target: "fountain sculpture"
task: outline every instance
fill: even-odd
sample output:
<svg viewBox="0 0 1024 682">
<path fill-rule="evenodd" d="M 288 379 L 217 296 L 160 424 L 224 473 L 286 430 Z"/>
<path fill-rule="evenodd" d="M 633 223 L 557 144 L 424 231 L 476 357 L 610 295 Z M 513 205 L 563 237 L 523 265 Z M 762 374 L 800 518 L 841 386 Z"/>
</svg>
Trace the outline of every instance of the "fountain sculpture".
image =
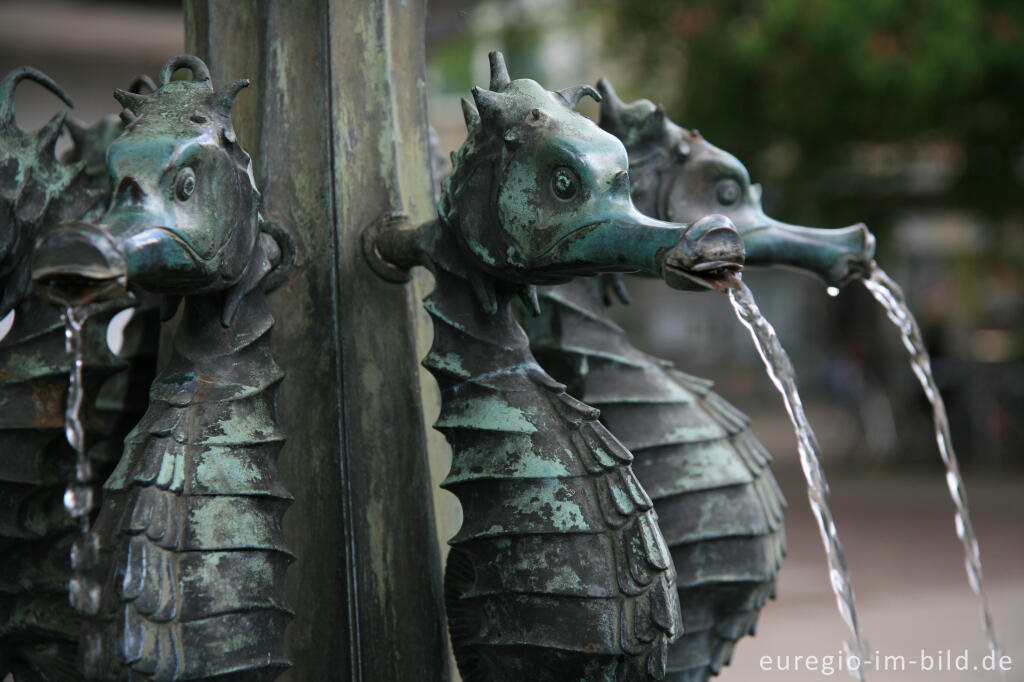
<svg viewBox="0 0 1024 682">
<path fill-rule="evenodd" d="M 249 83 L 243 79 L 215 91 L 205 63 L 184 55 L 164 65 L 157 90 L 148 96 L 117 91 L 128 127 L 107 150 L 108 169 L 116 187 L 108 210 L 94 221 L 58 224 L 45 229 L 32 256 L 35 285 L 47 298 L 69 308 L 69 318 L 79 307 L 137 288 L 165 296 L 167 314 L 183 306 L 170 360 L 152 384 L 149 409 L 125 440 L 125 452 L 105 484 L 99 515 L 74 563 L 81 594 L 78 604 L 88 622 L 83 629 L 82 654 L 88 679 L 111 679 L 123 673 L 134 679 L 272 679 L 289 665 L 283 649 L 283 630 L 291 615 L 284 601 L 284 573 L 291 559 L 280 528 L 290 498 L 278 479 L 276 462 L 284 437 L 276 422 L 275 395 L 282 375 L 269 352 L 269 333 L 273 321 L 265 305 L 265 294 L 283 282 L 294 261 L 295 247 L 281 226 L 262 215 L 249 157 L 238 145 L 230 118 L 234 96 Z M 192 79 L 172 82 L 171 75 L 181 67 L 192 71 Z"/>
<path fill-rule="evenodd" d="M 66 484 L 77 475 L 103 480 L 120 456 L 121 440 L 142 414 L 155 362 L 157 336 L 151 314 L 137 313 L 124 329 L 121 350 L 116 355 L 107 347 L 107 327 L 117 307 L 98 312 L 83 328 L 83 372 L 86 400 L 82 424 L 91 445 L 77 464 L 64 441 L 64 400 L 71 365 L 65 350 L 65 328 L 59 312 L 30 291 L 30 253 L 41 225 L 100 213 L 110 198 L 107 170 L 97 165 L 111 139 L 120 133 L 121 122 L 113 116 L 88 129 L 59 113 L 35 135 L 23 132 L 14 121 L 14 91 L 25 79 L 38 82 L 69 104 L 68 98 L 52 80 L 34 69 L 22 68 L 9 73 L 0 84 L 0 230 L 3 236 L 0 261 L 1 315 L 14 319 L 0 344 L 0 481 L 1 498 L 0 553 L 4 556 L 0 616 L 0 674 L 63 679 L 77 667 L 75 650 L 80 622 L 68 603 L 69 551 L 77 525 L 61 504 Z M 63 125 L 72 131 L 73 146 L 59 161 L 54 152 Z M 77 521 L 86 522 L 91 509 L 83 508 Z"/>
<path fill-rule="evenodd" d="M 850 655 L 863 654 L 850 582 L 817 451 L 786 353 L 740 278 L 745 265 L 785 265 L 813 273 L 835 288 L 860 277 L 898 327 L 933 411 L 971 586 L 978 595 L 991 648 L 1000 653 L 981 583 L 980 556 L 943 408 L 917 328 L 898 288 L 873 261 L 874 239 L 862 224 L 831 231 L 787 225 L 766 217 L 744 165 L 697 134 L 676 125 L 648 100 L 624 104 L 607 81 L 550 92 L 531 79 L 511 80 L 501 53 L 490 53 L 491 83 L 462 102 L 468 134 L 441 189 L 437 218 L 419 225 L 392 211 L 362 232 L 365 260 L 380 277 L 402 283 L 417 264 L 432 270 L 437 286 L 425 302 L 436 335 L 425 364 L 441 385 L 442 411 L 435 425 L 453 446 L 453 463 L 443 486 L 459 498 L 465 518 L 449 553 L 444 584 L 449 632 L 460 673 L 465 681 L 704 681 L 719 673 L 773 591 L 785 547 L 782 496 L 746 418 L 711 390 L 713 386 L 635 348 L 606 313 L 608 289 L 625 294 L 620 272 L 658 277 L 675 289 L 723 290 L 752 336 L 794 422 L 812 509 L 819 524 L 839 609 L 851 632 Z M 36 134 L 26 133 L 13 122 L 14 90 L 31 79 L 71 104 L 53 80 L 26 66 L 0 80 L 0 316 L 13 312 L 13 324 L 0 345 L 0 673 L 21 682 L 39 680 L 273 680 L 290 666 L 283 636 L 290 618 L 283 577 L 294 557 L 286 547 L 282 519 L 291 499 L 277 469 L 284 435 L 277 421 L 276 394 L 283 375 L 270 352 L 267 296 L 296 268 L 296 247 L 287 230 L 264 213 L 249 156 L 237 141 L 230 112 L 245 79 L 216 90 L 203 60 L 181 55 L 165 63 L 157 85 L 143 78 L 116 96 L 124 111 L 89 127 L 58 114 Z M 136 307 L 119 354 L 105 343 L 109 320 L 126 305 Z M 169 359 L 154 378 L 159 308 L 165 321 L 176 315 Z M 573 110 L 585 95 L 602 102 L 600 127 Z M 66 126 L 74 144 L 59 160 L 54 145 Z"/>
<path fill-rule="evenodd" d="M 685 226 L 643 217 L 631 204 L 625 151 L 618 140 L 572 110 L 582 95 L 598 96 L 587 85 L 552 93 L 530 80 L 510 80 L 501 53 L 492 53 L 490 89 L 473 89 L 476 106 L 463 102 L 469 137 L 455 157 L 452 174 L 444 184 L 438 220 L 411 229 L 387 225 L 368 235 L 368 255 L 404 267 L 422 263 L 433 270 L 437 286 L 426 303 L 435 327 L 434 344 L 425 362 L 442 387 L 442 412 L 436 424 L 453 446 L 453 467 L 443 485 L 461 499 L 465 522 L 452 543 L 445 576 L 449 628 L 460 671 L 464 680 L 640 680 L 665 678 L 668 643 L 680 633 L 675 575 L 649 499 L 630 468 L 631 454 L 597 421 L 598 411 L 572 398 L 535 361 L 510 305 L 515 297 L 536 306 L 535 285 L 603 271 L 642 270 L 679 287 L 709 286 L 742 262 L 742 244 L 727 220 L 713 215 Z"/>
<path fill-rule="evenodd" d="M 681 603 L 699 605 L 684 610 L 684 635 L 670 648 L 669 677 L 680 681 L 706 680 L 729 662 L 736 640 L 754 630 L 758 612 L 775 590 L 775 580 L 785 549 L 782 513 L 784 501 L 768 466 L 769 455 L 750 432 L 748 420 L 711 390 L 711 383 L 685 374 L 633 347 L 623 331 L 608 315 L 606 282 L 581 280 L 541 290 L 542 315 L 523 317 L 535 356 L 555 377 L 568 385 L 570 393 L 601 409 L 601 420 L 634 453 L 637 476 L 653 499 L 677 569 Z M 765 216 L 760 204 L 760 186 L 751 184 L 747 170 L 736 158 L 669 120 L 649 99 L 627 104 L 621 101 L 609 82 L 603 79 L 597 85 L 602 96 L 600 125 L 621 139 L 629 154 L 632 196 L 640 211 L 660 219 L 686 222 L 715 211 L 730 217 L 744 240 L 747 265 L 782 265 L 818 274 L 829 286 L 841 286 L 866 269 L 874 252 L 874 240 L 863 225 L 827 230 L 788 225 Z"/>
</svg>

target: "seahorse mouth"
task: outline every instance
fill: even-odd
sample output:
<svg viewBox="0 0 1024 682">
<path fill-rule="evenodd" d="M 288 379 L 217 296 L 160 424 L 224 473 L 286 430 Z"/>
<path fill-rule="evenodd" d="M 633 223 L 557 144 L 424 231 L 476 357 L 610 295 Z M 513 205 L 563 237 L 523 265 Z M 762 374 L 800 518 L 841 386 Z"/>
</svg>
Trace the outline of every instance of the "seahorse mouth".
<svg viewBox="0 0 1024 682">
<path fill-rule="evenodd" d="M 705 261 L 689 267 L 679 267 L 667 261 L 664 267 L 678 278 L 684 278 L 701 288 L 723 291 L 730 287 L 734 275 L 742 270 L 742 264 L 731 261 L 717 260 L 715 261 Z"/>
<path fill-rule="evenodd" d="M 687 230 L 687 237 L 665 254 L 662 261 L 665 281 L 671 286 L 682 289 L 703 288 L 722 290 L 728 288 L 734 274 L 741 271 L 745 258 L 744 245 L 742 239 L 729 220 L 722 216 L 711 215 L 694 222 Z"/>
<path fill-rule="evenodd" d="M 54 229 L 41 236 L 32 257 L 32 276 L 35 289 L 45 300 L 58 305 L 84 305 L 100 300 L 108 300 L 122 297 L 127 294 L 127 270 L 124 257 L 106 234 L 86 224 L 72 224 Z"/>
</svg>

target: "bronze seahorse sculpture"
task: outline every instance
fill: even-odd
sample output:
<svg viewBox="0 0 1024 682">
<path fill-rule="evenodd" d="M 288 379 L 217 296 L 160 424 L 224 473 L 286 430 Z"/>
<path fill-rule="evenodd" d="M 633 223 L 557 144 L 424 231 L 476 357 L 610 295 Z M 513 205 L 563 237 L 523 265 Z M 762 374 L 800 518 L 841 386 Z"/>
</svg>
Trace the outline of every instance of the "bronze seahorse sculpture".
<svg viewBox="0 0 1024 682">
<path fill-rule="evenodd" d="M 70 364 L 65 349 L 64 326 L 57 311 L 29 291 L 29 258 L 42 223 L 75 219 L 102 211 L 110 197 L 108 174 L 84 159 L 103 155 L 115 125 L 77 129 L 63 111 L 35 134 L 24 133 L 14 122 L 14 98 L 17 85 L 25 80 L 37 81 L 70 105 L 69 99 L 52 80 L 32 68 L 12 70 L 0 84 L 0 315 L 13 314 L 12 327 L 0 343 L 0 556 L 0 676 L 12 673 L 17 681 L 78 679 L 76 645 L 79 621 L 68 605 L 69 547 L 77 532 L 62 503 L 65 485 L 73 479 L 74 455 L 64 440 L 64 401 Z M 114 355 L 107 347 L 106 329 L 116 309 L 95 315 L 85 327 L 85 381 L 91 398 L 83 408 L 90 466 L 100 480 L 111 470 L 120 452 L 120 441 L 140 415 L 154 363 L 155 326 L 139 314 L 126 329 L 122 354 Z M 73 131 L 73 147 L 58 162 L 54 149 L 64 125 Z"/>
<path fill-rule="evenodd" d="M 442 387 L 442 411 L 436 424 L 453 448 L 453 466 L 443 485 L 461 500 L 465 522 L 452 540 L 445 579 L 449 631 L 460 672 L 466 681 L 662 680 L 669 642 L 678 634 L 679 616 L 674 572 L 649 499 L 630 468 L 631 454 L 598 422 L 598 411 L 570 397 L 536 362 L 511 306 L 517 297 L 536 302 L 534 286 L 605 271 L 645 270 L 679 288 L 712 287 L 725 271 L 739 270 L 743 245 L 727 219 L 712 215 L 688 226 L 658 221 L 639 214 L 630 201 L 626 153 L 618 140 L 572 110 L 582 95 L 599 96 L 587 85 L 551 93 L 530 79 L 510 80 L 501 53 L 492 53 L 490 89 L 473 88 L 476 105 L 463 101 L 469 137 L 453 158 L 453 171 L 444 184 L 438 220 L 408 229 L 382 223 L 366 233 L 367 255 L 379 273 L 398 279 L 400 268 L 422 263 L 433 270 L 437 287 L 425 302 L 436 332 L 425 363 Z"/>
<path fill-rule="evenodd" d="M 122 330 L 122 345 L 116 354 L 122 369 L 110 377 L 96 392 L 97 408 L 117 421 L 107 434 L 95 434 L 96 438 L 90 438 L 88 454 L 94 463 L 95 480 L 102 484 L 122 454 L 124 438 L 141 418 L 147 406 L 149 388 L 155 376 L 159 335 L 161 298 L 141 291 L 134 292 L 130 318 Z M 64 163 L 84 163 L 89 190 L 103 198 L 78 220 L 89 221 L 96 219 L 106 210 L 112 195 L 112 181 L 107 169 L 106 153 L 113 141 L 124 132 L 127 116 L 110 114 L 87 126 L 68 115 L 65 124 L 73 144 L 61 158 Z M 148 76 L 142 75 L 134 80 L 127 92 L 134 94 L 156 91 L 156 86 Z M 97 314 L 86 322 L 87 329 L 94 324 L 105 328 L 114 311 Z"/>
<path fill-rule="evenodd" d="M 294 243 L 280 225 L 262 216 L 249 156 L 238 144 L 230 117 L 235 96 L 249 82 L 243 79 L 215 91 L 206 64 L 194 57 L 180 55 L 163 66 L 158 89 L 149 96 L 117 91 L 128 126 L 107 152 L 107 165 L 116 189 L 108 210 L 96 220 L 46 228 L 32 257 L 35 286 L 53 300 L 80 304 L 135 288 L 183 300 L 181 320 L 173 335 L 171 357 L 152 385 L 148 411 L 126 440 L 123 456 L 104 487 L 102 505 L 93 530 L 100 544 L 92 572 L 98 580 L 99 598 L 82 634 L 83 661 L 89 679 L 174 680 L 272 680 L 289 665 L 284 649 L 284 627 L 291 617 L 284 598 L 284 574 L 292 559 L 282 536 L 282 517 L 291 500 L 278 478 L 277 460 L 284 438 L 276 418 L 276 392 L 283 375 L 270 353 L 269 332 L 273 323 L 264 296 L 283 282 L 295 259 Z M 180 67 L 192 71 L 191 80 L 170 81 Z"/>
<path fill-rule="evenodd" d="M 580 280 L 562 286 L 541 288 L 542 316 L 523 316 L 535 356 L 573 395 L 601 409 L 603 423 L 635 454 L 634 471 L 652 498 L 676 566 L 684 633 L 670 648 L 668 679 L 680 682 L 704 682 L 728 663 L 737 640 L 754 631 L 759 610 L 775 591 L 776 577 L 785 549 L 782 495 L 768 467 L 770 456 L 749 431 L 749 420 L 712 391 L 712 382 L 678 372 L 670 363 L 637 350 L 607 313 L 605 282 Z M 830 231 L 789 225 L 767 218 L 760 205 L 760 187 L 751 184 L 747 170 L 735 157 L 711 145 L 698 134 L 675 125 L 647 99 L 624 105 L 606 80 L 601 79 L 601 126 L 621 139 L 629 152 L 633 199 L 640 211 L 661 219 L 683 222 L 714 212 L 729 216 L 744 239 L 747 265 L 783 265 L 814 273 L 835 287 L 850 281 L 872 260 L 874 240 L 862 224 Z"/>
</svg>

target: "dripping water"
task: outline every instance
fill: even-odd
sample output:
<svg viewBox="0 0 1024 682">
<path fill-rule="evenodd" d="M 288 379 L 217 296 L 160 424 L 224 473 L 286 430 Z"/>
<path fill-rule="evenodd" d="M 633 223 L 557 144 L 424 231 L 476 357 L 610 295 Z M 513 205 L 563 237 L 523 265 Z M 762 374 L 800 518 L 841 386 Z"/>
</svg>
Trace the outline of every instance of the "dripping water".
<svg viewBox="0 0 1024 682">
<path fill-rule="evenodd" d="M 82 533 L 88 532 L 89 514 L 93 506 L 91 488 L 88 484 L 92 477 L 90 463 L 85 454 L 84 431 L 81 419 L 81 408 L 84 396 L 82 383 L 83 367 L 83 345 L 82 332 L 87 316 L 82 308 L 68 306 L 62 316 L 65 326 L 65 347 L 72 360 L 66 404 L 64 426 L 65 436 L 75 453 L 75 481 L 67 488 L 64 498 L 64 504 L 72 518 L 78 519 Z"/>
<path fill-rule="evenodd" d="M 801 465 L 807 484 L 809 502 L 819 529 L 828 564 L 830 581 L 840 614 L 852 637 L 852 642 L 845 642 L 849 673 L 863 682 L 864 676 L 860 665 L 865 649 L 859 630 L 853 590 L 843 548 L 828 502 L 829 489 L 820 461 L 820 449 L 815 435 L 806 416 L 797 387 L 794 368 L 773 327 L 759 310 L 752 293 L 738 275 L 732 275 L 728 293 L 730 301 L 739 319 L 749 331 L 770 378 L 780 393 L 796 433 Z"/>
<path fill-rule="evenodd" d="M 969 584 L 980 603 L 982 626 L 990 648 L 996 661 L 1002 656 L 1002 650 L 997 638 L 982 581 L 982 568 L 979 545 L 969 513 L 965 486 L 952 443 L 947 413 L 931 369 L 930 358 L 923 341 L 919 326 L 906 304 L 902 290 L 876 263 L 872 262 L 868 277 L 863 280 L 865 286 L 886 311 L 887 315 L 900 332 L 902 341 L 909 354 L 910 365 L 932 407 L 935 435 L 940 456 L 945 466 L 947 486 L 955 507 L 955 529 L 964 549 L 966 570 Z"/>
<path fill-rule="evenodd" d="M 90 312 L 86 307 L 67 305 L 62 316 L 65 327 L 65 348 L 71 359 L 71 365 L 65 413 L 64 431 L 67 441 L 75 453 L 75 476 L 64 493 L 64 504 L 70 516 L 78 521 L 80 534 L 73 543 L 71 553 L 72 576 L 69 585 L 69 597 L 72 607 L 83 613 L 94 614 L 99 610 L 99 584 L 89 576 L 89 570 L 95 565 L 98 553 L 98 538 L 90 530 L 90 515 L 94 506 L 94 491 L 91 484 L 93 476 L 91 463 L 86 454 L 84 430 L 81 415 L 81 409 L 84 398 L 83 375 L 84 356 L 83 345 L 83 329 Z"/>
<path fill-rule="evenodd" d="M 0 342 L 4 339 L 13 327 L 15 316 L 15 309 L 12 308 L 0 321 Z"/>
</svg>

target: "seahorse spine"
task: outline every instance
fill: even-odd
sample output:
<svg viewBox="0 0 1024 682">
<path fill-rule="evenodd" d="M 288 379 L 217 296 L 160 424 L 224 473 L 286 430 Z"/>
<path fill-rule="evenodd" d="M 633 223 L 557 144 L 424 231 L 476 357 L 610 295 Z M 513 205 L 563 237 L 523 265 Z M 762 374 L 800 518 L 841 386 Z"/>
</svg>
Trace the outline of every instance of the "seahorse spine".
<svg viewBox="0 0 1024 682">
<path fill-rule="evenodd" d="M 663 678 L 668 643 L 677 633 L 675 575 L 649 499 L 629 467 L 633 456 L 598 422 L 598 411 L 570 397 L 533 359 L 524 333 L 510 313 L 510 294 L 500 294 L 497 314 L 480 310 L 467 281 L 440 266 L 436 268 L 437 290 L 425 302 L 435 326 L 434 344 L 424 364 L 440 382 L 443 408 L 435 425 L 453 446 L 453 466 L 443 485 L 461 500 L 465 522 L 453 540 L 445 578 L 450 632 L 464 680 L 573 679 L 582 674 L 587 680 L 642 680 Z M 573 623 L 587 623 L 586 630 L 565 629 L 558 624 L 567 612 Z"/>
<path fill-rule="evenodd" d="M 102 652 L 106 658 L 116 658 L 132 679 L 161 680 L 225 679 L 272 680 L 289 665 L 283 643 L 283 629 L 293 614 L 285 605 L 284 572 L 294 558 L 284 545 L 282 518 L 292 499 L 278 480 L 277 461 L 284 439 L 276 418 L 276 393 L 283 374 L 270 355 L 269 334 L 273 321 L 262 300 L 249 300 L 230 329 L 220 330 L 219 316 L 202 302 L 185 299 L 186 319 L 175 336 L 171 360 L 152 385 L 149 410 L 125 441 L 125 454 L 104 488 L 104 505 L 94 531 L 102 538 L 109 538 L 102 562 L 109 568 L 100 630 L 86 631 L 85 651 Z"/>
<path fill-rule="evenodd" d="M 770 456 L 749 430 L 749 420 L 714 392 L 711 382 L 676 371 L 670 363 L 637 350 L 607 314 L 598 280 L 582 280 L 565 285 L 540 289 L 541 317 L 524 317 L 535 355 L 573 394 L 601 409 L 601 420 L 634 454 L 633 469 L 652 499 L 676 567 L 680 603 L 683 608 L 683 635 L 670 647 L 667 679 L 683 682 L 708 679 L 729 662 L 736 641 L 754 632 L 759 610 L 775 592 L 776 577 L 786 550 L 783 520 L 784 499 L 768 466 Z"/>
</svg>

